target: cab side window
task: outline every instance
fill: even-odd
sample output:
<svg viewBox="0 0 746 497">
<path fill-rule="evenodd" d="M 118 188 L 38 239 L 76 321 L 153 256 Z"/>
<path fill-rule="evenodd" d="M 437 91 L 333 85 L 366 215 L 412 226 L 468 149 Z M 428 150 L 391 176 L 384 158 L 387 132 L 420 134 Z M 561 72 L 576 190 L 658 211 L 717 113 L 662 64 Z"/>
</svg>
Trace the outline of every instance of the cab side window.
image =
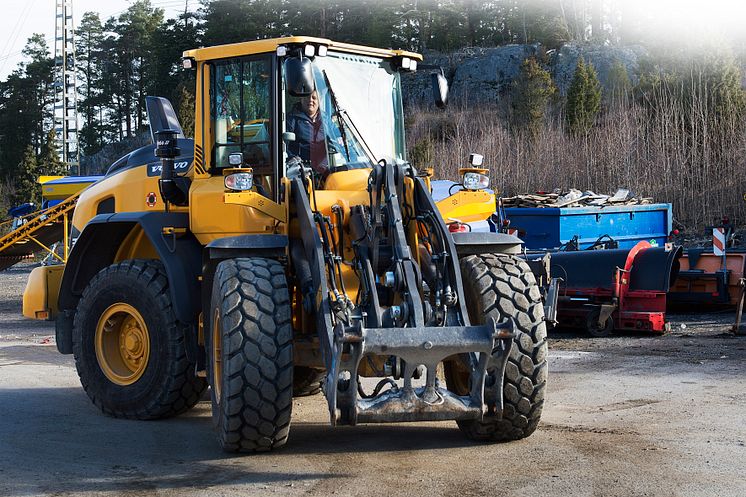
<svg viewBox="0 0 746 497">
<path fill-rule="evenodd" d="M 215 141 L 213 145 L 213 163 L 216 168 L 229 167 L 229 155 L 236 152 L 243 152 L 245 166 L 253 168 L 256 185 L 271 188 L 274 171 L 271 150 L 272 137 L 271 114 L 272 65 L 269 55 L 227 60 L 214 63 L 212 74 L 211 116 Z"/>
</svg>

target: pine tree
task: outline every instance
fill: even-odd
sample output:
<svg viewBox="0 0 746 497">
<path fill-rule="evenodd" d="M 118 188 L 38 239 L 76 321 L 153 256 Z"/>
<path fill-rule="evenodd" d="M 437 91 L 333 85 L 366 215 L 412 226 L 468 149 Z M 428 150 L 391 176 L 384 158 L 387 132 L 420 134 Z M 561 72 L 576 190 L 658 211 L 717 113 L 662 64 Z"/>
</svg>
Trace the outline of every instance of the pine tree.
<svg viewBox="0 0 746 497">
<path fill-rule="evenodd" d="M 54 130 L 50 130 L 47 134 L 45 143 L 42 149 L 42 153 L 37 162 L 38 173 L 41 175 L 57 176 L 61 176 L 69 174 L 66 166 L 60 159 L 58 150 L 56 146 L 56 135 Z"/>
<path fill-rule="evenodd" d="M 195 95 L 184 85 L 180 85 L 178 92 L 179 96 L 178 105 L 178 117 L 183 130 L 186 137 L 193 137 L 195 129 Z"/>
<path fill-rule="evenodd" d="M 103 145 L 102 141 L 103 137 L 99 115 L 99 111 L 105 99 L 101 91 L 102 66 L 105 55 L 101 48 L 104 38 L 103 27 L 98 13 L 92 12 L 86 12 L 83 16 L 77 31 L 76 53 L 78 58 L 80 88 L 81 98 L 79 104 L 79 109 L 82 120 L 82 128 L 80 134 L 81 147 L 84 154 L 88 155 L 98 152 Z"/>
<path fill-rule="evenodd" d="M 556 90 L 549 73 L 540 66 L 534 57 L 526 59 L 522 64 L 520 74 L 514 84 L 514 89 L 512 105 L 512 124 L 515 129 L 526 131 L 535 136 L 541 129 L 550 99 Z"/>
<path fill-rule="evenodd" d="M 610 68 L 607 80 L 607 87 L 606 100 L 609 105 L 619 105 L 627 101 L 632 89 L 632 85 L 626 68 L 624 64 L 617 60 Z"/>
<path fill-rule="evenodd" d="M 45 135 L 52 118 L 54 89 L 52 85 L 54 62 L 49 55 L 48 48 L 43 35 L 35 34 L 30 37 L 23 51 L 24 58 L 16 70 L 9 75 L 6 81 L 0 83 L 0 178 L 14 180 L 18 177 L 15 166 L 23 161 L 27 145 L 31 144 L 35 152 L 39 152 L 45 140 Z"/>
<path fill-rule="evenodd" d="M 111 89 L 104 90 L 116 101 L 118 123 L 123 123 L 128 139 L 143 130 L 145 115 L 145 96 L 150 94 L 155 81 L 150 76 L 158 65 L 164 63 L 158 59 L 154 51 L 153 38 L 163 22 L 164 10 L 153 6 L 149 0 L 135 0 L 128 9 L 117 17 L 109 19 L 103 28 L 111 34 L 106 37 L 103 44 L 108 55 L 105 71 L 106 78 L 104 85 L 111 85 Z"/>
<path fill-rule="evenodd" d="M 573 134 L 583 127 L 582 123 L 585 106 L 585 94 L 584 89 L 587 84 L 587 74 L 585 70 L 585 66 L 582 56 L 578 61 L 573 77 L 572 81 L 567 93 L 566 113 L 566 117 L 569 129 Z"/>
<path fill-rule="evenodd" d="M 36 154 L 33 146 L 29 144 L 26 148 L 21 162 L 17 165 L 15 184 L 14 205 L 18 205 L 27 202 L 39 203 L 40 191 L 38 182 L 39 168 Z"/>
<path fill-rule="evenodd" d="M 601 93 L 600 84 L 594 67 L 590 63 L 586 64 L 581 56 L 578 62 L 572 81 L 567 94 L 566 117 L 569 130 L 573 134 L 581 134 L 586 133 L 591 129 L 600 110 Z"/>
<path fill-rule="evenodd" d="M 584 109 L 587 120 L 587 129 L 591 128 L 595 122 L 596 117 L 600 111 L 601 107 L 601 97 L 602 99 L 601 87 L 595 67 L 589 62 L 585 67 L 586 75 L 585 82 L 586 80 Z"/>
</svg>

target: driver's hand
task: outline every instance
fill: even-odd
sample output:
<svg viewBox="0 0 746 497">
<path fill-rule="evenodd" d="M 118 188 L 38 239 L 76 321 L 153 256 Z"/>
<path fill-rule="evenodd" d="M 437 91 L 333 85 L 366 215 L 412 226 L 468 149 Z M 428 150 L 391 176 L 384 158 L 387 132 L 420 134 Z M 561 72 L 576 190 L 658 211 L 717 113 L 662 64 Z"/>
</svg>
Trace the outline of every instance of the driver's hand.
<svg viewBox="0 0 746 497">
<path fill-rule="evenodd" d="M 286 178 L 293 179 L 302 176 L 305 165 L 302 159 L 298 156 L 294 156 L 289 158 L 286 162 Z"/>
</svg>

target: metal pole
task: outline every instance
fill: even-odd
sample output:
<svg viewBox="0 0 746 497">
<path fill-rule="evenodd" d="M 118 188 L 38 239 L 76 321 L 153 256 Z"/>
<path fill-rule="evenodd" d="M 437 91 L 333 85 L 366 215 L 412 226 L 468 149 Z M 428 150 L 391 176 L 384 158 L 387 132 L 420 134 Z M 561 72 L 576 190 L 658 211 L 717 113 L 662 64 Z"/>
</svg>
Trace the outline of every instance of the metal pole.
<svg viewBox="0 0 746 497">
<path fill-rule="evenodd" d="M 742 329 L 742 325 L 741 325 L 744 303 L 746 296 L 746 278 L 742 278 L 738 281 L 741 288 L 741 294 L 736 312 L 736 320 L 733 329 L 734 334 L 739 335 L 746 335 L 746 330 Z"/>
<path fill-rule="evenodd" d="M 77 81 L 74 25 L 72 0 L 56 0 L 55 45 L 55 56 L 56 76 L 54 85 L 55 91 L 54 122 L 55 132 L 57 133 L 60 159 L 65 165 L 70 174 L 81 174 L 78 123 L 78 109 Z"/>
</svg>

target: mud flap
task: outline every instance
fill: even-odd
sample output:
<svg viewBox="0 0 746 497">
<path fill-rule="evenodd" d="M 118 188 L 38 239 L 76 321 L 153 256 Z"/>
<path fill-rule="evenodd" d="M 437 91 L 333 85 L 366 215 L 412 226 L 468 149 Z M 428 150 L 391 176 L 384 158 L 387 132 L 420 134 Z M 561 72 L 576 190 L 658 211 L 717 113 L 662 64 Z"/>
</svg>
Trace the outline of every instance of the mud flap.
<svg viewBox="0 0 746 497">
<path fill-rule="evenodd" d="M 57 315 L 55 322 L 55 336 L 57 349 L 62 354 L 72 354 L 72 336 L 74 316 L 74 311 L 64 310 Z"/>
</svg>

